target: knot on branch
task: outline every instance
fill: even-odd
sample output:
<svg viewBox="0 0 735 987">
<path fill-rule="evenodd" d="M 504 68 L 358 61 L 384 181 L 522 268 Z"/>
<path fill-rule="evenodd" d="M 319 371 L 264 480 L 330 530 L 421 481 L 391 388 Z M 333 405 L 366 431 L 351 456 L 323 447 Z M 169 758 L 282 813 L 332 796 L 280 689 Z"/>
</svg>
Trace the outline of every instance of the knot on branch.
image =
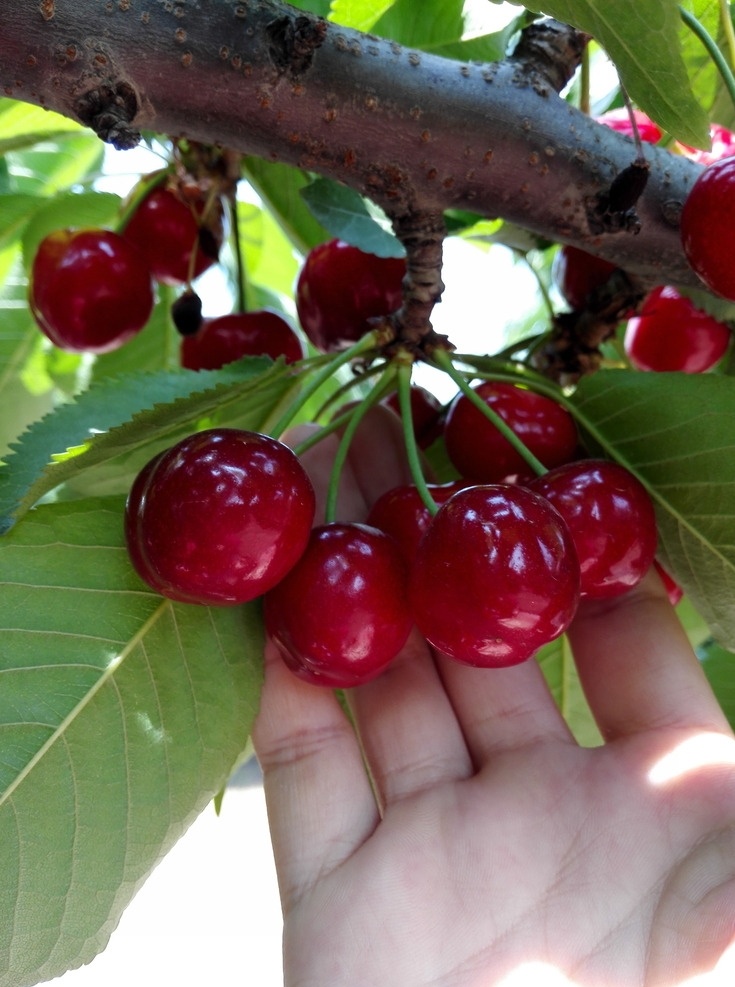
<svg viewBox="0 0 735 987">
<path fill-rule="evenodd" d="M 638 158 L 616 175 L 608 190 L 596 194 L 592 208 L 587 212 L 591 233 L 624 232 L 636 234 L 640 233 L 640 222 L 635 207 L 647 184 L 650 168 L 649 164 L 644 158 Z"/>
<path fill-rule="evenodd" d="M 137 146 L 141 138 L 139 130 L 131 125 L 139 109 L 138 98 L 133 88 L 127 83 L 108 80 L 89 90 L 76 99 L 74 109 L 81 122 L 92 129 L 101 139 L 119 150 L 127 150 Z"/>
<path fill-rule="evenodd" d="M 547 85 L 557 93 L 561 91 L 571 79 L 581 62 L 582 56 L 590 36 L 558 21 L 548 18 L 533 23 L 525 28 L 509 60 L 517 65 L 518 81 L 528 81 L 538 88 L 539 84 Z"/>
<path fill-rule="evenodd" d="M 644 288 L 622 269 L 615 269 L 605 284 L 594 290 L 588 298 L 585 308 L 556 314 L 551 331 L 543 346 L 533 353 L 532 363 L 534 368 L 564 386 L 575 384 L 581 377 L 599 369 L 603 358 L 600 348 L 603 343 L 613 337 L 621 320 L 629 318 L 635 311 L 645 294 Z"/>
<path fill-rule="evenodd" d="M 324 41 L 328 26 L 323 19 L 300 15 L 294 18 L 287 16 L 280 17 L 270 22 L 266 27 L 269 56 L 279 73 L 295 77 L 304 74 L 310 67 L 315 52 Z"/>
</svg>

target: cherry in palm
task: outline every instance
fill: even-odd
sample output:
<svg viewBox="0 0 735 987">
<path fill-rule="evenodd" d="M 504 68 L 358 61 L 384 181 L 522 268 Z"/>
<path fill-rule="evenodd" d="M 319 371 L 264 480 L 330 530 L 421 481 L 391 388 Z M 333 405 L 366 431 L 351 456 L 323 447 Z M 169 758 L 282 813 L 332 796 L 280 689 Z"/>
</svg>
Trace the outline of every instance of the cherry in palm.
<svg viewBox="0 0 735 987">
<path fill-rule="evenodd" d="M 315 528 L 305 552 L 297 565 L 265 596 L 264 611 L 267 630 L 289 668 L 300 677 L 314 684 L 344 688 L 360 685 L 374 678 L 390 664 L 405 643 L 412 625 L 407 599 L 407 569 L 398 547 L 388 535 L 368 525 L 352 523 L 332 523 Z"/>
<path fill-rule="evenodd" d="M 418 547 L 411 571 L 409 598 L 418 628 L 432 646 L 463 664 L 490 668 L 514 665 L 529 659 L 540 647 L 563 634 L 574 616 L 579 599 L 580 572 L 572 538 L 560 515 L 545 498 L 520 486 L 498 484 L 469 487 L 456 493 L 440 509 Z"/>
<path fill-rule="evenodd" d="M 193 434 L 158 456 L 145 467 L 132 486 L 126 506 L 125 528 L 130 557 L 139 575 L 157 591 L 174 600 L 201 604 L 228 605 L 246 602 L 266 592 L 292 568 L 306 547 L 315 510 L 314 490 L 296 455 L 286 446 L 267 435 L 223 427 Z"/>
</svg>

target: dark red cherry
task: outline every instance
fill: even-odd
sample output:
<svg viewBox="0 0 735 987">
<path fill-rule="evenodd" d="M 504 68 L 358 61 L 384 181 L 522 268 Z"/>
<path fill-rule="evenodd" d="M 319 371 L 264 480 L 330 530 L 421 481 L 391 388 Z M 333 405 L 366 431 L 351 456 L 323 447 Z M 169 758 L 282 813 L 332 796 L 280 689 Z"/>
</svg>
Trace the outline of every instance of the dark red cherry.
<svg viewBox="0 0 735 987">
<path fill-rule="evenodd" d="M 151 278 L 144 260 L 136 249 L 116 233 L 100 229 L 62 229 L 47 235 L 39 245 L 30 271 L 29 304 L 39 327 L 56 346 L 73 352 L 104 353 L 118 348 L 138 333 L 148 321 L 154 302 Z"/>
<path fill-rule="evenodd" d="M 411 385 L 410 392 L 410 400 L 414 433 L 416 441 L 421 448 L 427 448 L 441 435 L 443 427 L 443 410 L 442 405 L 438 398 L 424 387 L 417 385 Z M 383 402 L 400 416 L 401 414 L 398 393 L 394 392 Z"/>
<path fill-rule="evenodd" d="M 575 614 L 579 598 L 579 568 L 571 536 L 559 513 L 540 495 L 517 485 L 472 486 L 458 492 L 440 508 L 419 546 L 411 571 L 409 594 L 414 618 L 420 631 L 435 648 L 462 663 L 482 667 L 502 667 L 517 664 L 530 658 L 540 647 L 564 633 Z"/>
<path fill-rule="evenodd" d="M 514 384 L 487 381 L 477 385 L 474 390 L 506 423 L 543 465 L 549 468 L 571 460 L 577 453 L 578 437 L 574 420 L 562 406 L 550 398 Z M 469 480 L 480 483 L 498 482 L 514 475 L 529 476 L 531 471 L 521 456 L 500 432 L 465 395 L 460 393 L 450 405 L 444 427 L 444 437 L 449 458 L 460 474 Z"/>
<path fill-rule="evenodd" d="M 657 531 L 654 507 L 644 486 L 633 474 L 618 464 L 603 460 L 582 460 L 555 468 L 528 485 L 547 498 L 563 517 L 573 538 L 581 573 L 581 592 L 583 597 L 600 598 L 617 596 L 629 590 L 641 580 L 653 563 L 657 545 Z"/>
<path fill-rule="evenodd" d="M 288 575 L 264 597 L 265 626 L 291 670 L 313 684 L 344 688 L 360 685 L 375 677 L 387 667 L 406 642 L 412 623 L 406 595 L 407 569 L 398 548 L 389 536 L 367 525 L 350 523 L 333 523 L 314 528 L 306 552 Z"/>
<path fill-rule="evenodd" d="M 423 501 L 416 486 L 412 484 L 406 484 L 388 490 L 373 504 L 368 515 L 367 523 L 389 534 L 399 545 L 407 562 L 411 563 L 415 556 L 419 543 L 431 524 L 433 515 Z M 457 481 L 444 484 L 426 484 L 434 501 L 440 506 L 466 485 L 461 482 Z"/>
<path fill-rule="evenodd" d="M 145 467 L 132 486 L 126 507 L 125 531 L 130 558 L 140 577 L 164 596 L 183 602 L 218 605 L 241 604 L 263 594 L 282 578 L 299 559 L 307 543 L 315 509 L 314 491 L 306 473 L 292 450 L 272 437 L 237 429 L 217 428 L 193 434 L 158 456 Z"/>
<path fill-rule="evenodd" d="M 735 265 L 731 262 L 735 249 L 735 157 L 727 157 L 716 161 L 704 168 L 694 183 L 681 211 L 680 230 L 683 249 L 691 267 L 711 291 L 730 300 L 735 300 Z"/>
<path fill-rule="evenodd" d="M 153 277 L 160 282 L 173 285 L 186 283 L 200 275 L 217 260 L 217 249 L 220 236 L 221 210 L 220 205 L 215 206 L 213 219 L 216 228 L 213 235 L 209 226 L 203 227 L 201 216 L 203 205 L 201 201 L 194 204 L 186 202 L 172 189 L 161 186 L 155 188 L 142 200 L 125 227 L 122 235 L 138 248 L 145 257 Z M 195 258 L 192 264 L 192 255 L 196 250 Z"/>
<path fill-rule="evenodd" d="M 715 366 L 725 354 L 731 339 L 731 333 L 728 327 L 694 305 L 690 299 L 680 294 L 673 286 L 663 286 L 655 289 L 646 297 L 639 314 L 628 321 L 624 337 L 624 348 L 632 365 L 637 369 L 647 371 L 679 371 L 691 373 L 705 372 Z"/>
<path fill-rule="evenodd" d="M 296 307 L 302 328 L 314 345 L 324 351 L 337 349 L 356 341 L 370 329 L 369 319 L 388 315 L 400 307 L 402 299 L 402 283 L 406 268 L 405 260 L 400 258 L 383 258 L 363 251 L 340 240 L 332 240 L 313 248 L 307 256 L 298 278 L 296 289 Z"/>
<path fill-rule="evenodd" d="M 552 277 L 561 295 L 572 309 L 580 310 L 585 308 L 591 294 L 605 285 L 616 268 L 614 264 L 571 245 L 565 245 L 558 250 L 552 265 Z"/>
<path fill-rule="evenodd" d="M 205 319 L 197 332 L 183 337 L 180 346 L 181 366 L 194 370 L 213 370 L 248 355 L 265 355 L 276 359 L 283 356 L 288 364 L 304 358 L 304 348 L 297 334 L 284 318 L 274 311 L 268 309 L 243 313 L 234 313 L 211 319 Z"/>
</svg>

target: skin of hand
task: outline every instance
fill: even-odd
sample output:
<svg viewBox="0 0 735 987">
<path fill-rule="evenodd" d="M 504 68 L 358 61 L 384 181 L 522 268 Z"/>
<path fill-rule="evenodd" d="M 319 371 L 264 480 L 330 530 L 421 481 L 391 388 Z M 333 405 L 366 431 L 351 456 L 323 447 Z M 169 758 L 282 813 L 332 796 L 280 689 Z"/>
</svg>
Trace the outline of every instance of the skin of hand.
<svg viewBox="0 0 735 987">
<path fill-rule="evenodd" d="M 657 577 L 651 574 L 634 590 L 619 599 L 583 604 L 568 634 L 581 682 L 605 743 L 591 750 L 578 746 L 553 701 L 536 661 L 498 671 L 467 668 L 434 653 L 416 632 L 387 673 L 346 695 L 352 724 L 334 694 L 296 679 L 267 645 L 265 683 L 254 738 L 263 775 L 284 919 L 284 978 L 286 987 L 685 987 L 731 987 L 735 982 L 735 739 Z M 342 477 L 338 519 L 364 521 L 370 504 L 385 490 L 408 479 L 396 418 L 380 409 L 359 427 Z M 328 437 L 303 456 L 322 505 L 336 440 Z M 303 439 L 305 426 L 286 441 Z"/>
</svg>

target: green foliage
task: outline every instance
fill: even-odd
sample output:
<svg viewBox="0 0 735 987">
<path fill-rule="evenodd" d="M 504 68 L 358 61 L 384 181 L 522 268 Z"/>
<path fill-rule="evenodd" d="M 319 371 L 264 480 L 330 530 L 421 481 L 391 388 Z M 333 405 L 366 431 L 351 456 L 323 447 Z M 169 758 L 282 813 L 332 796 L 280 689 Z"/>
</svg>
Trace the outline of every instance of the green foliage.
<svg viewBox="0 0 735 987">
<path fill-rule="evenodd" d="M 367 252 L 382 257 L 405 257 L 405 250 L 395 235 L 371 215 L 366 201 L 355 191 L 326 179 L 317 179 L 300 191 L 312 212 L 333 237 L 342 239 Z"/>
<path fill-rule="evenodd" d="M 261 673 L 261 624 L 255 607 L 209 609 L 165 602 L 134 577 L 122 541 L 122 501 L 118 498 L 39 507 L 0 542 L 0 620 L 4 647 L 0 658 L 2 745 L 0 764 L 0 915 L 0 986 L 19 987 L 50 978 L 89 960 L 104 946 L 121 913 L 147 875 L 224 783 L 245 745 L 256 707 Z"/>
</svg>

